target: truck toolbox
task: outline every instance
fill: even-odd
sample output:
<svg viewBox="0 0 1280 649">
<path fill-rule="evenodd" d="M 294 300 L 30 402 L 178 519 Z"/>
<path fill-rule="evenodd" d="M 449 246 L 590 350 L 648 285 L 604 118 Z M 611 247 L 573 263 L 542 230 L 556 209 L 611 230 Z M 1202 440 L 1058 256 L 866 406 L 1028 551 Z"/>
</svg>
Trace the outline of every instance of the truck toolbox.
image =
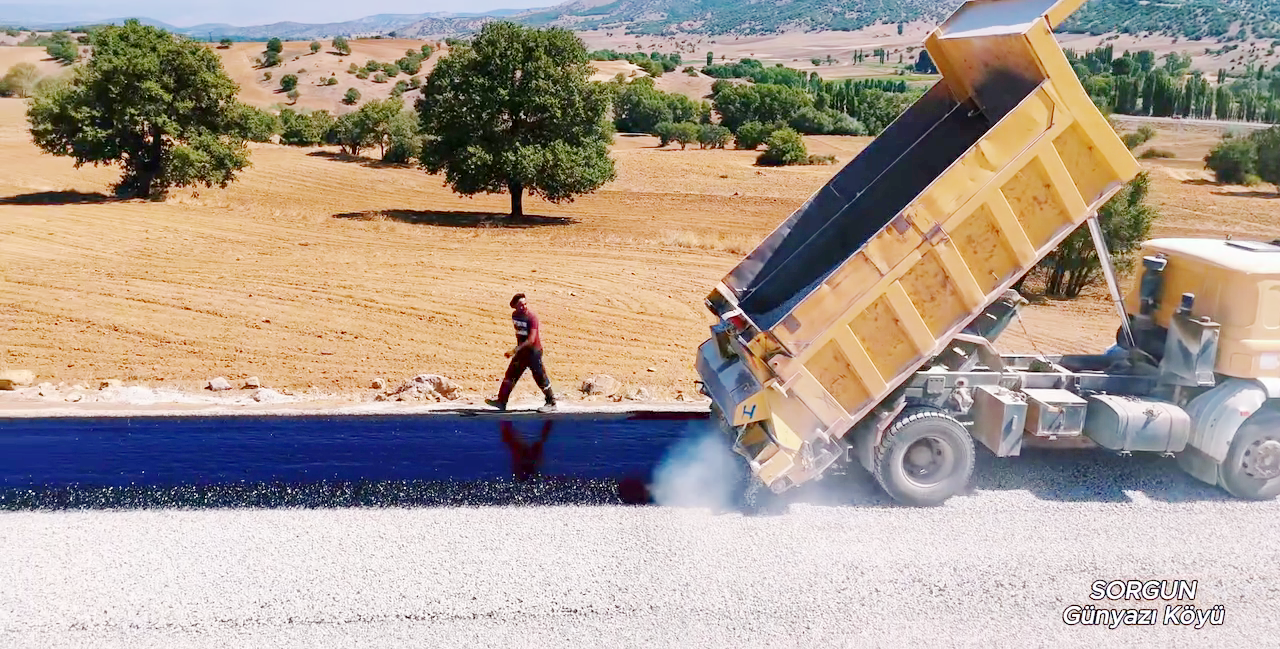
<svg viewBox="0 0 1280 649">
<path fill-rule="evenodd" d="M 708 307 L 733 327 L 699 349 L 698 369 L 726 423 L 742 434 L 769 438 L 768 447 L 751 457 L 754 473 L 767 485 L 779 490 L 817 476 L 839 455 L 840 440 L 1019 279 L 1139 172 L 1138 164 L 1083 89 L 1051 31 L 1084 0 L 974 0 L 963 4 L 924 44 L 944 77 L 733 269 L 708 297 Z M 752 395 L 735 389 L 755 382 L 763 387 Z M 732 357 L 722 353 L 731 339 Z"/>
</svg>

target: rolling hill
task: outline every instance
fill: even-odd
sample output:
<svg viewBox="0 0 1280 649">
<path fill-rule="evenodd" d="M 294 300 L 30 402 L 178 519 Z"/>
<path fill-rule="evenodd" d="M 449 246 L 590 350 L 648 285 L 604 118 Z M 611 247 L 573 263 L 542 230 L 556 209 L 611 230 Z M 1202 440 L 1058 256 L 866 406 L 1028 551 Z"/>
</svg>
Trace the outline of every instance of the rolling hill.
<svg viewBox="0 0 1280 649">
<path fill-rule="evenodd" d="M 335 35 L 356 36 L 388 35 L 399 38 L 434 38 L 469 34 L 490 20 L 511 20 L 534 26 L 560 26 L 580 31 L 609 30 L 642 35 L 698 34 L 705 35 L 755 35 L 803 31 L 855 31 L 878 25 L 923 23 L 934 25 L 952 12 L 963 0 L 573 0 L 550 8 L 526 10 L 503 9 L 482 13 L 381 14 L 339 23 L 315 24 L 288 22 L 246 27 L 218 24 L 172 27 L 156 21 L 144 21 L 198 38 L 245 40 L 330 38 Z M 1280 0 L 1091 0 L 1063 25 L 1060 32 L 1098 35 L 1116 33 L 1134 36 L 1157 35 L 1194 40 L 1240 41 L 1280 39 Z M 44 29 L 61 28 L 82 24 L 70 21 L 59 24 L 26 24 Z M 8 18 L 0 11 L 0 24 L 13 21 L 20 13 Z"/>
</svg>

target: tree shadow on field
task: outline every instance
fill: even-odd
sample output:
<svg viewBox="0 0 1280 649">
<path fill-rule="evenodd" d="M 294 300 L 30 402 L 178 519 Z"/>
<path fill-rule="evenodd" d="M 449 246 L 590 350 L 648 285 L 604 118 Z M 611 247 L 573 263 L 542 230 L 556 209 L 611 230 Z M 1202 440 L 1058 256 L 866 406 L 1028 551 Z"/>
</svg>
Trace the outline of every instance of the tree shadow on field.
<svg viewBox="0 0 1280 649">
<path fill-rule="evenodd" d="M 317 157 L 344 163 L 359 164 L 367 168 L 376 169 L 386 169 L 390 168 L 411 169 L 416 167 L 411 164 L 386 162 L 372 158 L 352 155 L 340 152 L 324 151 L 314 151 L 306 154 L 311 157 Z"/>
<path fill-rule="evenodd" d="M 1280 198 L 1280 193 L 1254 190 L 1246 190 L 1244 191 L 1219 191 L 1211 192 L 1215 195 L 1229 197 L 1248 198 L 1264 198 L 1271 199 Z"/>
<path fill-rule="evenodd" d="M 1221 184 L 1212 180 L 1196 178 L 1197 179 L 1188 179 L 1181 181 L 1183 184 L 1197 186 L 1221 186 Z"/>
<path fill-rule="evenodd" d="M 97 192 L 90 193 L 74 191 L 49 191 L 47 192 L 37 192 L 4 197 L 0 197 L 0 205 L 44 205 L 93 204 L 115 202 L 126 200 Z"/>
<path fill-rule="evenodd" d="M 335 214 L 333 218 L 363 221 L 391 220 L 418 225 L 467 228 L 530 228 L 548 226 L 565 226 L 579 224 L 579 220 L 568 217 L 555 217 L 531 215 L 516 217 L 488 212 L 443 211 L 427 210 L 387 210 L 383 211 L 358 212 Z"/>
</svg>

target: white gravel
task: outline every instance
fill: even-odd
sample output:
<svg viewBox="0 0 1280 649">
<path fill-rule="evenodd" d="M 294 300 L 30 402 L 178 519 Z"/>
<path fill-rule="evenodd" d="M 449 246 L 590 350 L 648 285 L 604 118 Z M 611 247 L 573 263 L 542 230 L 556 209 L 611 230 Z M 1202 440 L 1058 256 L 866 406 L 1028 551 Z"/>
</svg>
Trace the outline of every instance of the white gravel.
<svg viewBox="0 0 1280 649">
<path fill-rule="evenodd" d="M 0 647 L 28 647 L 630 646 L 883 646 L 1059 647 L 1063 646 L 1270 647 L 1280 632 L 1280 503 L 1235 502 L 1178 474 L 1158 472 L 1143 484 L 1130 474 L 1108 475 L 1070 462 L 1056 470 L 1027 457 L 1020 468 L 992 468 L 978 490 L 933 510 L 886 507 L 861 475 L 843 479 L 853 507 L 800 502 L 755 513 L 714 513 L 701 509 L 608 507 L 82 512 L 0 513 Z M 1094 579 L 1198 579 L 1197 608 L 1226 607 L 1222 626 L 1070 627 L 1061 621 L 1064 607 L 1085 604 Z M 1127 604 L 1162 609 L 1164 602 Z"/>
</svg>

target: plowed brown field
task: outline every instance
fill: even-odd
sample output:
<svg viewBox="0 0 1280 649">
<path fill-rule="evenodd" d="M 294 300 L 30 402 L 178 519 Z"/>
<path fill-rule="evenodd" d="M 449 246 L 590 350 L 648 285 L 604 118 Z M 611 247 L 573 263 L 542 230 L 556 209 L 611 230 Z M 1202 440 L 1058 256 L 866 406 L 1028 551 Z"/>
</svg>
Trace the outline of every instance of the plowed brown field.
<svg viewBox="0 0 1280 649">
<path fill-rule="evenodd" d="M 165 203 L 108 199 L 116 169 L 86 167 L 76 171 L 69 160 L 41 154 L 28 140 L 21 101 L 0 99 L 0 360 L 15 368 L 31 368 L 44 380 L 75 382 L 114 378 L 145 384 L 198 388 L 211 376 L 257 376 L 273 387 L 359 390 L 377 375 L 397 379 L 428 371 L 449 376 L 474 393 L 493 391 L 506 364 L 501 353 L 514 342 L 506 302 L 513 292 L 526 292 L 544 323 L 548 367 L 562 393 L 573 389 L 583 377 L 600 371 L 664 397 L 692 393 L 694 351 L 711 324 L 701 299 L 740 258 L 868 142 L 865 138 L 811 137 L 811 151 L 838 155 L 838 166 L 756 169 L 752 152 L 656 149 L 651 137 L 619 137 L 614 148 L 619 178 L 597 193 L 559 207 L 528 198 L 525 211 L 538 217 L 503 228 L 507 196 L 458 197 L 424 172 L 341 158 L 331 150 L 254 145 L 252 167 L 228 190 L 176 191 Z M 1279 213 L 1271 196 L 1204 184 L 1192 169 L 1155 172 L 1155 195 L 1168 216 L 1159 231 L 1217 236 L 1232 231 L 1274 236 Z M 1049 352 L 1100 349 L 1108 344 L 1116 323 L 1106 303 L 1098 299 L 1033 305 L 1024 315 L 1030 341 L 1017 328 L 1001 342 L 1008 349 Z"/>
</svg>

